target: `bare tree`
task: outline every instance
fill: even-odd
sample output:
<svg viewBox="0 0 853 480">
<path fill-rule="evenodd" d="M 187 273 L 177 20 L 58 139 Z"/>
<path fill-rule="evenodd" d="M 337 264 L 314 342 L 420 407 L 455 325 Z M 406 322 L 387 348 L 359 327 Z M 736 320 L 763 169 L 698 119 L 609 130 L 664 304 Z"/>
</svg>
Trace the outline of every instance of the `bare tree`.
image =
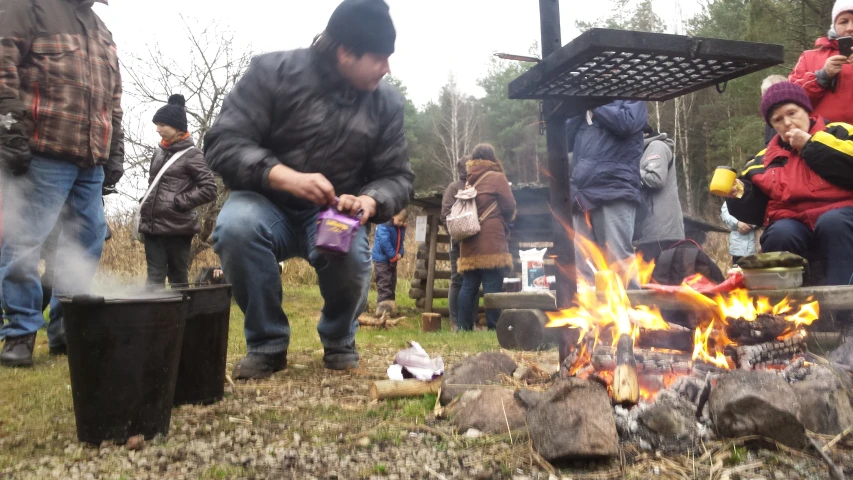
<svg viewBox="0 0 853 480">
<path fill-rule="evenodd" d="M 448 83 L 442 89 L 439 104 L 434 104 L 427 107 L 431 114 L 432 126 L 432 132 L 438 142 L 428 145 L 429 160 L 451 174 L 451 180 L 458 177 L 457 162 L 467 153 L 471 151 L 476 139 L 479 125 L 476 100 L 472 97 L 464 95 L 457 85 L 455 78 L 451 73 Z"/>
<path fill-rule="evenodd" d="M 204 136 L 211 127 L 222 106 L 224 99 L 248 67 L 252 57 L 251 49 L 239 50 L 235 45 L 233 33 L 224 33 L 220 25 L 215 23 L 201 28 L 197 22 L 188 20 L 182 16 L 190 49 L 189 56 L 185 61 L 177 60 L 172 56 L 163 53 L 159 44 L 149 45 L 144 55 L 129 54 L 124 65 L 126 94 L 138 102 L 126 113 L 126 174 L 135 185 L 148 185 L 149 168 L 156 146 L 144 141 L 143 128 L 150 128 L 150 120 L 141 117 L 140 113 L 165 104 L 170 95 L 179 93 L 185 96 L 189 128 L 199 148 L 203 148 Z M 217 201 L 199 208 L 201 232 L 193 242 L 192 257 L 210 246 L 208 239 L 212 233 L 216 218 L 228 195 L 221 181 L 217 178 L 218 192 Z"/>
</svg>

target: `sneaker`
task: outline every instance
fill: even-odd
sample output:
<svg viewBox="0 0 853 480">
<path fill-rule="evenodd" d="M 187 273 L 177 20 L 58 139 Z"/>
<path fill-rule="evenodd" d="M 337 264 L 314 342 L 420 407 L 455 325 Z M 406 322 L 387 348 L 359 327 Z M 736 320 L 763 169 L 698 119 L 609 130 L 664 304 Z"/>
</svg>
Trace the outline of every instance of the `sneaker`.
<svg viewBox="0 0 853 480">
<path fill-rule="evenodd" d="M 324 347 L 324 353 L 323 360 L 325 368 L 333 370 L 345 370 L 358 368 L 359 362 L 359 356 L 356 349 L 355 342 L 348 345 L 333 347 Z"/>
<path fill-rule="evenodd" d="M 15 337 L 6 337 L 5 343 L 0 354 L 0 365 L 11 367 L 28 367 L 33 365 L 33 361 L 32 356 L 36 337 L 36 333 Z"/>
<path fill-rule="evenodd" d="M 274 373 L 285 369 L 287 365 L 287 352 L 272 354 L 250 353 L 236 364 L 231 375 L 233 380 L 239 380 L 262 379 L 270 377 Z"/>
</svg>

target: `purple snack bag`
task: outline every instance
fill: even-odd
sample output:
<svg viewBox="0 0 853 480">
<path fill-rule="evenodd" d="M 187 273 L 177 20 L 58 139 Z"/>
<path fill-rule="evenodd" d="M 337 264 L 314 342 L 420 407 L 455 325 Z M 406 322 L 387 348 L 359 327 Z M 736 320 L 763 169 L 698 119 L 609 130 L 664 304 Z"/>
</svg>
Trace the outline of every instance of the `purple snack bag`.
<svg viewBox="0 0 853 480">
<path fill-rule="evenodd" d="M 325 253 L 336 255 L 344 255 L 349 252 L 353 239 L 358 231 L 360 222 L 358 218 L 354 218 L 344 213 L 337 211 L 335 206 L 332 206 L 327 209 L 318 215 L 316 236 L 315 241 L 315 249 Z"/>
</svg>

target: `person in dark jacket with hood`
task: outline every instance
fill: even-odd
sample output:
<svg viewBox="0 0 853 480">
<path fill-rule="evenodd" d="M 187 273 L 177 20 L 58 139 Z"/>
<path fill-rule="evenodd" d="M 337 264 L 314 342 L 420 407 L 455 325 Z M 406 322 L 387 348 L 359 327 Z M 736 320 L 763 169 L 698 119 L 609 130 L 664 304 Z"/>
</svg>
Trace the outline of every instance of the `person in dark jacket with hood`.
<svg viewBox="0 0 853 480">
<path fill-rule="evenodd" d="M 572 175 L 570 181 L 573 204 L 573 227 L 576 233 L 596 243 L 606 254 L 608 265 L 631 258 L 635 252 L 632 243 L 636 211 L 640 200 L 640 162 L 644 148 L 643 129 L 647 122 L 648 114 L 645 102 L 618 100 L 570 119 L 568 124 L 569 136 L 569 148 L 573 155 Z M 587 256 L 576 239 L 576 264 L 579 276 L 588 283 L 592 283 L 593 275 L 586 262 Z"/>
<path fill-rule="evenodd" d="M 805 90 L 795 83 L 783 82 L 771 86 L 762 98 L 761 111 L 767 123 L 773 126 L 777 133 L 767 148 L 746 164 L 726 202 L 730 214 L 740 221 L 752 225 L 763 225 L 765 229 L 760 239 L 761 251 L 766 252 L 791 252 L 806 258 L 814 257 L 825 265 L 827 285 L 849 285 L 853 279 L 853 153 L 853 126 L 842 122 L 828 123 L 815 114 Z"/>
<path fill-rule="evenodd" d="M 454 332 L 458 330 L 457 312 L 458 306 L 458 298 L 463 282 L 463 276 L 458 270 L 458 261 L 460 253 L 459 242 L 451 241 L 451 247 L 449 253 L 451 274 L 450 285 L 448 293 L 448 303 L 449 317 L 451 328 Z M 448 185 L 443 195 L 440 216 L 440 220 L 442 224 L 446 224 L 446 218 L 450 214 L 455 201 L 455 197 L 458 192 L 465 187 L 467 177 L 466 166 L 467 162 L 471 159 L 469 155 L 465 155 L 457 164 L 458 179 Z"/>
<path fill-rule="evenodd" d="M 642 254 L 644 261 L 650 261 L 658 257 L 661 252 L 668 249 L 685 238 L 683 216 L 678 193 L 677 168 L 673 153 L 674 142 L 665 133 L 657 133 L 651 125 L 647 124 L 643 131 L 645 148 L 640 162 L 641 202 L 638 208 L 636 225 L 634 234 L 638 244 L 636 251 Z"/>
<path fill-rule="evenodd" d="M 248 355 L 235 365 L 233 379 L 265 378 L 286 367 L 290 330 L 282 305 L 282 284 L 276 263 L 292 257 L 306 258 L 317 272 L 320 291 L 325 301 L 317 330 L 324 349 L 323 361 L 326 368 L 340 370 L 358 367 L 359 358 L 354 341 L 359 316 L 365 309 L 371 277 L 371 263 L 366 222 L 384 223 L 407 205 L 413 194 L 413 179 L 404 132 L 402 95 L 382 79 L 389 71 L 389 57 L 393 54 L 396 34 L 387 5 L 381 0 L 344 0 L 334 11 L 325 30 L 309 48 L 258 55 L 225 100 L 220 114 L 205 140 L 207 161 L 233 191 L 219 215 L 213 236 L 214 246 L 237 303 L 244 313 Z M 342 212 L 361 217 L 361 224 L 348 255 L 339 256 L 323 255 L 314 249 L 317 216 L 322 209 L 334 205 Z"/>
<path fill-rule="evenodd" d="M 177 94 L 170 97 L 167 104 L 159 109 L 152 119 L 162 140 L 153 157 L 149 171 L 149 187 L 174 156 L 180 152 L 184 152 L 175 162 L 168 166 L 141 207 L 139 232 L 143 234 L 147 265 L 147 283 L 153 285 L 163 285 L 167 277 L 171 285 L 188 284 L 188 272 L 192 239 L 201 230 L 195 208 L 215 200 L 217 193 L 216 181 L 206 163 L 202 151 L 197 148 L 188 130 L 184 96 Z"/>
</svg>

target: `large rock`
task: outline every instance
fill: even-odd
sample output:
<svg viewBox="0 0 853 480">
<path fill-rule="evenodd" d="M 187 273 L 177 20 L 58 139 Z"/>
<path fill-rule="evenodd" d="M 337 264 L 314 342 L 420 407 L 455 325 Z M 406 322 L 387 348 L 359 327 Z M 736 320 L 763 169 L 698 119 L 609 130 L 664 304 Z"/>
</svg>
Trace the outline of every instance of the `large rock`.
<svg viewBox="0 0 853 480">
<path fill-rule="evenodd" d="M 690 436 L 696 431 L 696 407 L 686 400 L 673 393 L 661 392 L 653 404 L 639 414 L 638 421 L 651 432 L 665 438 L 680 440 Z"/>
<path fill-rule="evenodd" d="M 804 427 L 798 416 L 799 410 L 798 396 L 791 386 L 780 376 L 774 373 L 755 371 L 734 371 L 721 375 L 716 386 L 711 392 L 709 400 L 710 415 L 718 435 L 722 437 L 736 438 L 752 435 L 760 435 L 779 442 L 794 448 L 804 448 L 807 443 Z"/>
<path fill-rule="evenodd" d="M 505 354 L 494 352 L 485 352 L 464 360 L 446 373 L 443 380 L 440 400 L 442 405 L 446 405 L 456 397 L 469 390 L 478 390 L 477 385 L 498 385 L 501 381 L 501 375 L 511 376 L 517 367 L 516 363 Z"/>
<path fill-rule="evenodd" d="M 696 418 L 696 406 L 673 391 L 663 390 L 656 397 L 654 403 L 644 408 L 637 407 L 633 410 L 639 410 L 637 416 L 637 428 L 639 436 L 645 440 L 657 450 L 668 452 L 689 450 L 700 436 Z"/>
<path fill-rule="evenodd" d="M 491 388 L 482 390 L 470 390 L 464 393 L 451 414 L 453 423 L 461 433 L 472 428 L 487 434 L 499 434 L 524 427 L 526 412 L 523 406 L 514 396 L 514 390 L 507 388 Z"/>
<path fill-rule="evenodd" d="M 830 353 L 829 358 L 831 361 L 848 367 L 853 368 L 853 337 L 845 336 L 841 344 L 834 350 Z"/>
<path fill-rule="evenodd" d="M 842 432 L 845 428 L 853 423 L 853 408 L 851 408 L 850 399 L 843 385 L 835 373 L 825 368 L 813 366 L 811 375 L 804 381 L 792 384 L 793 389 L 797 392 L 800 406 L 800 418 L 806 429 L 816 433 L 828 435 L 836 435 Z"/>
<path fill-rule="evenodd" d="M 616 457 L 619 451 L 618 437 L 610 399 L 604 386 L 596 382 L 571 378 L 559 379 L 551 388 L 544 392 L 537 392 L 522 390 L 516 393 L 516 397 L 527 407 L 527 422 L 531 438 L 537 452 L 549 461 L 565 461 Z"/>
</svg>

